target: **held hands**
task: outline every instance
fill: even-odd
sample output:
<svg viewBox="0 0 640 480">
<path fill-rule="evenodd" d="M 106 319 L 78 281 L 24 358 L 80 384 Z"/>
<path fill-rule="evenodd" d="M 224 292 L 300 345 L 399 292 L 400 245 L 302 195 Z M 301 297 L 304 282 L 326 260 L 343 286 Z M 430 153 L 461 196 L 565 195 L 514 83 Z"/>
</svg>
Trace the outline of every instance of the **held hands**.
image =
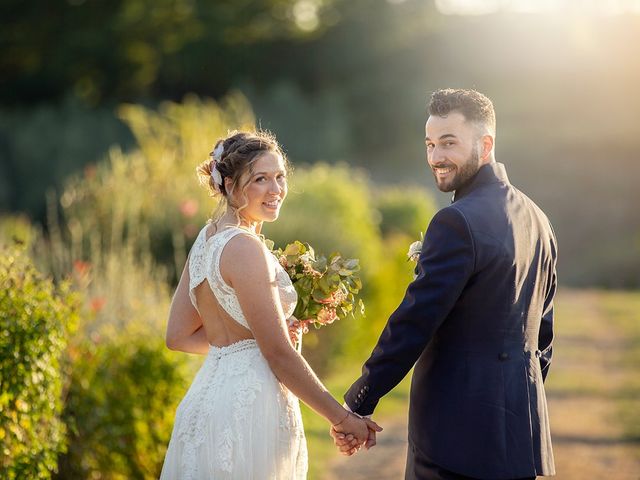
<svg viewBox="0 0 640 480">
<path fill-rule="evenodd" d="M 349 412 L 345 418 L 340 422 L 331 427 L 330 432 L 336 446 L 343 455 L 350 456 L 360 450 L 364 446 L 367 450 L 376 445 L 376 433 L 383 430 L 377 423 L 367 418 L 362 418 L 355 414 Z"/>
</svg>

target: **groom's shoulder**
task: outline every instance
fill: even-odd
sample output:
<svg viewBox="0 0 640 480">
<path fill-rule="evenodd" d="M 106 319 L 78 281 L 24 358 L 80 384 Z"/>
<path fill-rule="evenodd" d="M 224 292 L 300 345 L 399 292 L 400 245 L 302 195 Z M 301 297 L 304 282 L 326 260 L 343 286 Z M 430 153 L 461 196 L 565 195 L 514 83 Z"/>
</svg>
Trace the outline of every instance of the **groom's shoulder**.
<svg viewBox="0 0 640 480">
<path fill-rule="evenodd" d="M 458 204 L 451 204 L 439 210 L 432 218 L 429 225 L 429 229 L 438 228 L 438 226 L 451 226 L 469 228 L 469 221 L 463 207 L 462 209 Z"/>
</svg>

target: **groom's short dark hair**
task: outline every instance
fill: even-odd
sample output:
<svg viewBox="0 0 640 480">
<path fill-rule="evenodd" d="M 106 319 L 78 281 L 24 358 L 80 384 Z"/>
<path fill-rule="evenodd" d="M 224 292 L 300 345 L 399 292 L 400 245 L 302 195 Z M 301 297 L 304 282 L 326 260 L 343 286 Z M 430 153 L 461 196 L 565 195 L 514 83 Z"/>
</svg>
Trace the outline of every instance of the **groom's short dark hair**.
<svg viewBox="0 0 640 480">
<path fill-rule="evenodd" d="M 496 123 L 494 107 L 490 99 L 476 90 L 468 89 L 452 89 L 450 88 L 437 90 L 432 94 L 428 108 L 429 115 L 434 116 L 446 117 L 451 111 L 456 111 L 462 114 L 468 122 L 475 123 L 486 127 L 495 136 Z"/>
</svg>

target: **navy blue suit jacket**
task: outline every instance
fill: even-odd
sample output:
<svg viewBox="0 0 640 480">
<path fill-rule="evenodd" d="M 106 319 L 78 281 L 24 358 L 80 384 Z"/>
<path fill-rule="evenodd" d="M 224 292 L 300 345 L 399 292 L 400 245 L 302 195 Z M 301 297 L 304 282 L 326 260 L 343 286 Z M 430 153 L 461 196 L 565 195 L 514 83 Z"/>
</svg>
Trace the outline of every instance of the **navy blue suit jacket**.
<svg viewBox="0 0 640 480">
<path fill-rule="evenodd" d="M 352 410 L 362 415 L 371 414 L 380 398 L 396 386 L 414 365 L 409 408 L 409 441 L 414 453 L 452 472 L 480 479 L 505 479 L 555 474 L 543 380 L 548 372 L 552 351 L 553 300 L 556 289 L 556 240 L 547 217 L 530 199 L 510 184 L 502 163 L 483 165 L 470 183 L 455 192 L 454 202 L 435 215 L 426 232 L 417 268 L 418 277 L 409 286 L 401 304 L 391 316 L 359 378 L 346 393 L 345 400 Z"/>
</svg>

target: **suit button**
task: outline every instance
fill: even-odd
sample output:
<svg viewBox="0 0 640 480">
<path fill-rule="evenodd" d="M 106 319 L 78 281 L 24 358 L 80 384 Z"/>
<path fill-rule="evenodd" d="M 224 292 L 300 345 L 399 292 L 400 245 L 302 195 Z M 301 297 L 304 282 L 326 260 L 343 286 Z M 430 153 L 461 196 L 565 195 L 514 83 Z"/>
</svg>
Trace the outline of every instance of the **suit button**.
<svg viewBox="0 0 640 480">
<path fill-rule="evenodd" d="M 358 393 L 357 396 L 357 397 L 360 401 L 362 398 L 362 393 Z"/>
<path fill-rule="evenodd" d="M 536 350 L 535 352 L 535 356 L 538 358 L 542 357 L 541 356 L 541 352 L 540 350 Z"/>
<path fill-rule="evenodd" d="M 365 392 L 368 392 L 369 388 L 368 386 L 364 386 L 363 388 Z"/>
<path fill-rule="evenodd" d="M 509 354 L 505 352 L 503 352 L 498 355 L 498 359 L 501 361 L 504 361 L 508 359 L 509 358 Z"/>
</svg>

